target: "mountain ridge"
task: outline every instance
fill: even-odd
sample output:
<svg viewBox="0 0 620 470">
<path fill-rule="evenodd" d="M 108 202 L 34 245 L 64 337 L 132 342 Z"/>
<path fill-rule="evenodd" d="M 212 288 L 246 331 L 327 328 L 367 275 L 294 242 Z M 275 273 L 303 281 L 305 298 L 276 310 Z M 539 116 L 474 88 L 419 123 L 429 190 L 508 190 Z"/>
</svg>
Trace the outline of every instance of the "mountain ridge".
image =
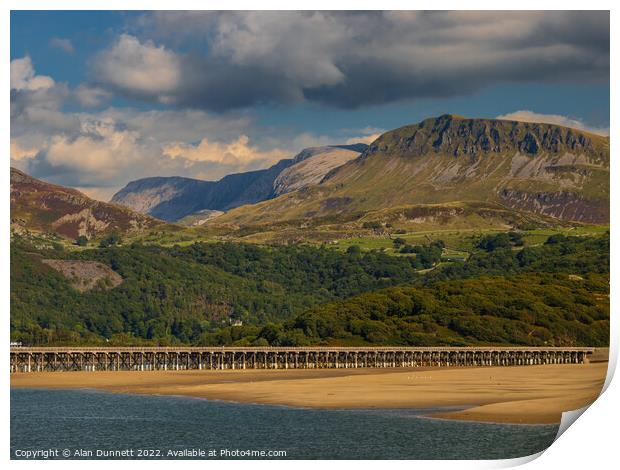
<svg viewBox="0 0 620 470">
<path fill-rule="evenodd" d="M 129 183 L 112 197 L 111 201 L 171 222 L 177 221 L 185 217 L 203 210 L 212 210 L 225 211 L 242 205 L 256 203 L 273 197 L 277 195 L 274 183 L 280 174 L 285 170 L 317 155 L 332 152 L 336 149 L 342 150 L 339 155 L 345 152 L 359 154 L 359 150 L 365 149 L 366 144 L 350 144 L 306 148 L 291 159 L 284 159 L 266 169 L 228 175 L 217 181 L 207 181 L 183 177 L 155 177 L 143 178 Z M 334 166 L 330 166 L 326 171 L 331 170 Z"/>
<path fill-rule="evenodd" d="M 481 202 L 567 221 L 603 224 L 609 222 L 609 138 L 556 125 L 492 119 L 469 119 L 448 114 L 386 132 L 377 139 L 358 157 L 327 173 L 318 185 L 251 206 L 235 209 L 208 223 L 213 225 L 246 226 L 293 223 L 320 218 L 347 220 L 361 220 L 367 213 L 396 206 L 448 204 L 458 202 Z"/>
</svg>

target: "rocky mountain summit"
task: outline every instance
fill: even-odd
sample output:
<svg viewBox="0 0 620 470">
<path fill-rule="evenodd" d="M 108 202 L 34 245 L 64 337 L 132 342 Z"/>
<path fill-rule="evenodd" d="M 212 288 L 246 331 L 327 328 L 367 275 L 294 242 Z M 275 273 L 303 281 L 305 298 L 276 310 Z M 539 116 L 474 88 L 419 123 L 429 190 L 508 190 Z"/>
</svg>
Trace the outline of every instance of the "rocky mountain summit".
<svg viewBox="0 0 620 470">
<path fill-rule="evenodd" d="M 477 156 L 492 153 L 518 153 L 524 155 L 559 154 L 563 153 L 588 154 L 589 158 L 597 159 L 602 162 L 606 156 L 606 147 L 600 143 L 606 138 L 573 129 L 550 124 L 535 123 L 490 119 L 469 119 L 452 115 L 443 115 L 437 118 L 426 119 L 418 124 L 406 126 L 387 132 L 369 146 L 365 153 L 366 158 L 377 154 L 398 155 L 404 157 L 412 157 L 435 153 L 457 157 L 462 155 Z"/>
</svg>

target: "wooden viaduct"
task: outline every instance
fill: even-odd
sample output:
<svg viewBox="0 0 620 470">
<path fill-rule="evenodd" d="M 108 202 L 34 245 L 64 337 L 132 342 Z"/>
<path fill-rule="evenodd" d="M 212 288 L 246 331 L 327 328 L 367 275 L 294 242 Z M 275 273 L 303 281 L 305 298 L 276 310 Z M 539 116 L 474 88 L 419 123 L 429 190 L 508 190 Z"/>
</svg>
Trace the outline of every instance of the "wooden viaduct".
<svg viewBox="0 0 620 470">
<path fill-rule="evenodd" d="M 584 364 L 595 348 L 571 347 L 332 347 L 11 347 L 10 352 L 10 372 L 77 371 L 131 371 L 178 370 L 270 369 L 364 368 L 508 366 L 545 364 Z"/>
</svg>

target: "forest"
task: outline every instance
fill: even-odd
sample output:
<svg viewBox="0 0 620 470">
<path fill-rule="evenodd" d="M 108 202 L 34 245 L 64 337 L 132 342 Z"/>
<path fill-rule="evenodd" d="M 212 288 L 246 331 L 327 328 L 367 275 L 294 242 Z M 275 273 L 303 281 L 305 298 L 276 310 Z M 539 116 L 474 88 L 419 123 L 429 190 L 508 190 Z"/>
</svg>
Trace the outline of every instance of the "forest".
<svg viewBox="0 0 620 470">
<path fill-rule="evenodd" d="M 441 254 L 444 244 L 440 240 L 416 247 L 399 242 L 400 255 L 354 249 L 343 252 L 320 246 L 265 246 L 237 243 L 197 243 L 187 246 L 166 247 L 154 245 L 107 243 L 98 248 L 78 250 L 41 249 L 16 236 L 11 244 L 11 340 L 33 345 L 84 344 L 298 345 L 331 344 L 463 345 L 470 344 L 575 345 L 602 346 L 609 342 L 609 235 L 583 237 L 551 236 L 541 245 L 524 247 L 517 233 L 482 236 L 466 261 L 442 262 Z M 101 262 L 123 277 L 123 283 L 113 288 L 101 281 L 95 288 L 82 292 L 76 289 L 71 280 L 41 261 L 47 258 Z"/>
</svg>

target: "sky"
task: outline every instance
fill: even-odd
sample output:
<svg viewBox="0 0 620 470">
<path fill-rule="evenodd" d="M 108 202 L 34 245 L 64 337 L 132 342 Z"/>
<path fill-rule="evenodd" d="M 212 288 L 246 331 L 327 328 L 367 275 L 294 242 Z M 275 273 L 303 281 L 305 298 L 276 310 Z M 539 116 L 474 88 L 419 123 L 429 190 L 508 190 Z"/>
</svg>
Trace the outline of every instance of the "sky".
<svg viewBox="0 0 620 470">
<path fill-rule="evenodd" d="M 80 189 L 92 197 L 106 201 L 128 182 L 144 177 L 177 175 L 216 181 L 227 174 L 269 167 L 309 146 L 363 142 L 369 143 L 384 131 L 448 113 L 471 117 L 498 118 L 555 123 L 609 135 L 609 12 L 415 12 L 244 12 L 172 11 L 166 12 L 12 11 L 11 20 L 11 165 L 46 181 Z"/>
</svg>

